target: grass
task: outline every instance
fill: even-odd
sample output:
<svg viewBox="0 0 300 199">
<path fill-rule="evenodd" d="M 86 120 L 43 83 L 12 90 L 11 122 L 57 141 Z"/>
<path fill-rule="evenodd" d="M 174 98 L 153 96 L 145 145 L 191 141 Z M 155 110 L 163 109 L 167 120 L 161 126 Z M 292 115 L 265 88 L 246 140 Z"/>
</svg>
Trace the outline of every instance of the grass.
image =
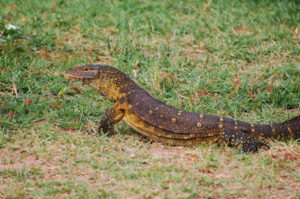
<svg viewBox="0 0 300 199">
<path fill-rule="evenodd" d="M 0 1 L 2 22 L 20 27 L 23 38 L 0 43 L 0 195 L 5 198 L 64 198 L 68 197 L 83 198 L 268 198 L 277 197 L 300 198 L 300 179 L 299 144 L 295 141 L 270 143 L 272 149 L 255 154 L 238 154 L 236 149 L 212 145 L 192 148 L 162 146 L 158 143 L 153 143 L 136 133 L 122 122 L 116 128 L 121 133 L 111 138 L 103 136 L 96 137 L 86 134 L 97 127 L 100 115 L 112 104 L 88 87 L 84 87 L 78 82 L 64 80 L 63 71 L 75 66 L 89 63 L 113 65 L 126 73 L 157 98 L 179 109 L 227 116 L 249 122 L 262 123 L 280 122 L 299 115 L 300 49 L 300 7 L 298 1 L 184 1 L 114 1 L 110 2 L 33 0 L 25 1 Z"/>
</svg>

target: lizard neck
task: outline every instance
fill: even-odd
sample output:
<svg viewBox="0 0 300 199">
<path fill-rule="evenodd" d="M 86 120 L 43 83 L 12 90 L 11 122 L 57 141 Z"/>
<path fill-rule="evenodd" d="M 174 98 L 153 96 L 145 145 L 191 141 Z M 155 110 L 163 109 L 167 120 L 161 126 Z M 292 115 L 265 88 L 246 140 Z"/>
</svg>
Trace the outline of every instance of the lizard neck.
<svg viewBox="0 0 300 199">
<path fill-rule="evenodd" d="M 93 80 L 88 82 L 88 84 L 97 90 L 97 92 L 109 99 L 111 101 L 116 102 L 121 98 L 127 95 L 127 91 L 131 91 L 133 88 L 138 87 L 133 80 L 132 80 L 124 73 L 120 71 L 113 68 L 108 68 L 111 70 L 102 71 L 98 77 Z M 112 70 L 117 70 L 115 71 Z"/>
</svg>

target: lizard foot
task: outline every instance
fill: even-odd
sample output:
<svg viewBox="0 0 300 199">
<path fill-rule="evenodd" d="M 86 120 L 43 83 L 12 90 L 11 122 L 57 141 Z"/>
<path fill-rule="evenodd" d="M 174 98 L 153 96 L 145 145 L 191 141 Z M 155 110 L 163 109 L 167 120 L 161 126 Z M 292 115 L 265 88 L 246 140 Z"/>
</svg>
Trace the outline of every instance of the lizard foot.
<svg viewBox="0 0 300 199">
<path fill-rule="evenodd" d="M 270 149 L 270 147 L 266 144 L 257 140 L 250 140 L 252 141 L 248 141 L 243 143 L 242 142 L 239 148 L 239 152 L 241 153 L 245 153 L 250 152 L 254 153 L 258 152 L 259 149 L 263 147 L 263 148 Z"/>
<path fill-rule="evenodd" d="M 116 134 L 116 132 L 112 126 L 110 127 L 104 126 L 106 127 L 99 126 L 98 133 L 96 134 L 100 135 L 104 135 L 110 137 Z"/>
</svg>

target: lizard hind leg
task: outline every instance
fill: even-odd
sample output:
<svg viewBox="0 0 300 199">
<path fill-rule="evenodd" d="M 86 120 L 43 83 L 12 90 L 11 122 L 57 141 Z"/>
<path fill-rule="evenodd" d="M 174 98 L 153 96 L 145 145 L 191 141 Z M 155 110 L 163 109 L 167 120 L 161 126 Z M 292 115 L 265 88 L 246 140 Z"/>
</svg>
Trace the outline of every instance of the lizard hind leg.
<svg viewBox="0 0 300 199">
<path fill-rule="evenodd" d="M 99 134 L 101 134 L 101 131 L 105 134 L 109 136 L 115 134 L 114 127 L 114 125 L 120 121 L 124 116 L 124 111 L 119 104 L 117 104 L 113 106 L 105 111 L 104 115 L 101 117 L 99 126 L 98 131 Z"/>
<path fill-rule="evenodd" d="M 259 148 L 264 147 L 268 148 L 267 149 L 271 148 L 266 144 L 264 143 L 259 141 L 256 137 L 253 137 L 247 133 L 242 131 L 238 131 L 229 129 L 225 129 L 222 134 L 222 136 L 221 140 L 231 146 L 238 146 L 239 150 L 239 152 L 243 153 L 250 152 L 258 152 Z"/>
</svg>

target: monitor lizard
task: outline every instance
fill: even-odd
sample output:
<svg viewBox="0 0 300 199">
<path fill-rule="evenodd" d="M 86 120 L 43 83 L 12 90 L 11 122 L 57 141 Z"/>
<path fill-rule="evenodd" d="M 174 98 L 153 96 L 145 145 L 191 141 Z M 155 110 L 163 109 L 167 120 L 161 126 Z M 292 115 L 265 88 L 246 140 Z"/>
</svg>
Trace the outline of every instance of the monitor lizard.
<svg viewBox="0 0 300 199">
<path fill-rule="evenodd" d="M 270 148 L 264 141 L 267 139 L 276 139 L 283 140 L 300 138 L 300 114 L 294 118 L 281 123 L 273 124 L 252 124 L 226 117 L 178 110 L 152 97 L 147 91 L 140 87 L 129 77 L 121 71 L 113 67 L 104 65 L 86 65 L 73 68 L 65 73 L 66 78 L 78 80 L 95 88 L 99 93 L 115 103 L 111 108 L 107 109 L 101 118 L 98 133 L 102 131 L 106 134 L 111 135 L 114 131 L 114 125 L 123 119 L 126 123 L 136 131 L 155 141 L 170 145 L 191 146 L 203 143 L 214 143 L 239 146 L 239 150 L 243 152 L 257 152 L 259 148 L 264 147 Z"/>
</svg>

